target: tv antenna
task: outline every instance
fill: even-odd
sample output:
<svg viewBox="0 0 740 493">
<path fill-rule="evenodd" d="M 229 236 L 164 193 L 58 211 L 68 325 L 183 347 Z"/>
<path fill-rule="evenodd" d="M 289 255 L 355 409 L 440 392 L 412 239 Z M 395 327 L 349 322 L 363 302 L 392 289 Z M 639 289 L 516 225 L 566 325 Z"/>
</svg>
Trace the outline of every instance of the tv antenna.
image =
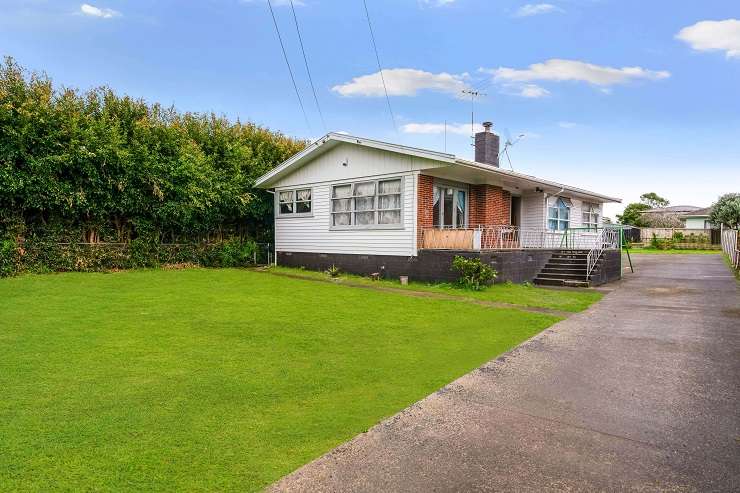
<svg viewBox="0 0 740 493">
<path fill-rule="evenodd" d="M 504 135 L 506 139 L 504 143 L 503 149 L 499 152 L 499 161 L 501 158 L 501 156 L 505 154 L 510 167 L 512 171 L 514 171 L 512 163 L 510 157 L 509 152 L 509 148 L 513 147 L 518 142 L 525 137 L 525 134 L 519 134 L 513 141 L 509 131 L 506 127 L 504 130 Z"/>
<path fill-rule="evenodd" d="M 488 95 L 473 89 L 465 89 L 461 91 L 464 94 L 469 94 L 471 98 L 471 139 L 474 139 L 475 133 L 474 104 L 476 98 Z M 474 146 L 474 141 L 470 144 Z"/>
</svg>

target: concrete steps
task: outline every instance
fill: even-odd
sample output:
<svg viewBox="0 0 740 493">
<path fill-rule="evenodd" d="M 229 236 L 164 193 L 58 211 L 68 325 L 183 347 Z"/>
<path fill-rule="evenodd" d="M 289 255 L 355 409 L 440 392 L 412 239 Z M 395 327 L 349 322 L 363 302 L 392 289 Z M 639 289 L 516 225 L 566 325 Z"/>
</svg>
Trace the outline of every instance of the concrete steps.
<svg viewBox="0 0 740 493">
<path fill-rule="evenodd" d="M 590 276 L 586 276 L 588 251 L 586 250 L 568 250 L 554 253 L 533 281 L 537 285 L 555 286 L 590 287 Z M 601 258 L 592 271 L 592 275 L 598 272 L 601 266 Z"/>
</svg>

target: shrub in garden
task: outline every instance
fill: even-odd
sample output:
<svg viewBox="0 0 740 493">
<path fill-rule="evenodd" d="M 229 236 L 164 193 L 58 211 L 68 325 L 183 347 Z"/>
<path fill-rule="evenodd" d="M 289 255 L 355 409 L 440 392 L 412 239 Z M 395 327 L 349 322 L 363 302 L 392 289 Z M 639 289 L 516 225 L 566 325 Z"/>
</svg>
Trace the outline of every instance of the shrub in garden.
<svg viewBox="0 0 740 493">
<path fill-rule="evenodd" d="M 477 258 L 469 258 L 457 256 L 453 259 L 452 266 L 459 274 L 458 284 L 464 288 L 478 291 L 483 289 L 492 283 L 497 276 L 497 272 L 488 265 L 483 263 Z"/>
<path fill-rule="evenodd" d="M 17 272 L 19 259 L 18 248 L 16 242 L 12 240 L 7 239 L 0 241 L 0 277 L 13 275 Z"/>
</svg>

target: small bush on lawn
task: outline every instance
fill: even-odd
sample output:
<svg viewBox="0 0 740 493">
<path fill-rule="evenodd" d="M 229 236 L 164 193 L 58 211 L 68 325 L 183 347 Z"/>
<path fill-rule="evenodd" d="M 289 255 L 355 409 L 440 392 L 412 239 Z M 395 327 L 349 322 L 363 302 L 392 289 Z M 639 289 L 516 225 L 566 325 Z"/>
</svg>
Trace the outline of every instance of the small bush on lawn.
<svg viewBox="0 0 740 493">
<path fill-rule="evenodd" d="M 341 272 L 340 268 L 334 265 L 331 266 L 331 267 L 326 270 L 326 274 L 332 278 L 338 278 Z"/>
<path fill-rule="evenodd" d="M 453 259 L 452 266 L 460 275 L 458 282 L 459 285 L 467 289 L 479 291 L 490 285 L 497 276 L 497 272 L 489 266 L 483 263 L 477 258 L 471 259 L 460 256 L 457 256 Z"/>
</svg>

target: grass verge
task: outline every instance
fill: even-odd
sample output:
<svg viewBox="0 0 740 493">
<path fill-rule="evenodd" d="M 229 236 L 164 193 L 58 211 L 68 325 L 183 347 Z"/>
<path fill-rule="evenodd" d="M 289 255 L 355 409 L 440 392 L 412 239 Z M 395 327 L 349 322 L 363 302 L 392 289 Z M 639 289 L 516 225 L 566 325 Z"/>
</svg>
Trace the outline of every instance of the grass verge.
<svg viewBox="0 0 740 493">
<path fill-rule="evenodd" d="M 0 280 L 0 482 L 4 491 L 43 490 L 252 491 L 261 488 L 555 323 L 558 317 L 509 309 L 494 309 L 464 302 L 406 296 L 392 293 L 228 269 L 197 269 L 177 271 L 130 271 L 108 274 L 30 275 Z"/>
</svg>

